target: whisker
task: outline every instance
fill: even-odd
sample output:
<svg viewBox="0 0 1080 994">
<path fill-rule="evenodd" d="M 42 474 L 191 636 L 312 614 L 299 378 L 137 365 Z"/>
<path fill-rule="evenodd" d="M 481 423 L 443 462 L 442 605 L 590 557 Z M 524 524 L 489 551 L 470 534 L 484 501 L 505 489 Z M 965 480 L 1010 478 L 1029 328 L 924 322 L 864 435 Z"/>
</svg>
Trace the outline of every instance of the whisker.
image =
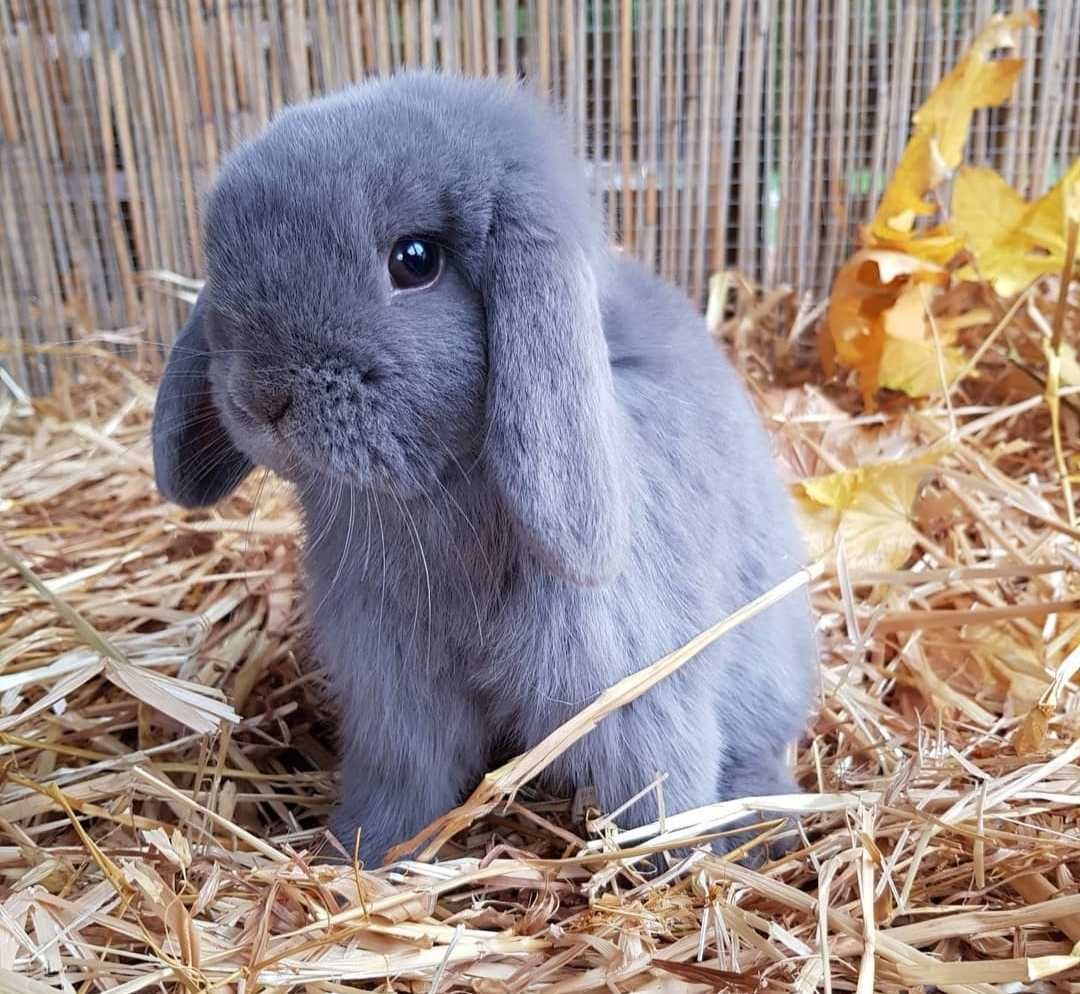
<svg viewBox="0 0 1080 994">
<path fill-rule="evenodd" d="M 251 542 L 254 532 L 255 521 L 266 483 L 271 474 L 269 469 L 264 468 L 259 482 L 249 518 L 248 526 L 245 533 L 244 546 L 244 559 L 248 560 L 251 550 Z"/>
<path fill-rule="evenodd" d="M 384 638 L 383 624 L 387 578 L 387 553 L 384 523 L 379 500 L 376 496 L 373 502 L 379 522 L 382 562 L 382 576 L 378 622 L 380 638 Z"/>
<path fill-rule="evenodd" d="M 327 596 L 335 588 L 347 560 L 351 545 L 354 525 L 355 503 L 354 489 L 348 486 L 349 498 L 349 514 L 345 541 L 336 571 L 327 591 Z"/>
<path fill-rule="evenodd" d="M 480 646 L 484 644 L 483 628 L 479 603 L 470 573 L 448 520 L 443 518 L 432 498 L 422 486 L 415 474 L 409 473 L 411 479 L 431 507 L 433 513 L 445 529 L 450 545 L 461 568 L 461 572 L 469 591 L 476 617 Z M 483 555 L 483 548 L 478 535 L 470 520 L 458 504 L 457 509 L 472 532 Z M 436 483 L 451 501 L 449 492 L 433 473 Z M 449 510 L 454 509 L 448 504 Z"/>
<path fill-rule="evenodd" d="M 428 563 L 421 536 L 406 502 L 398 493 L 396 487 L 392 486 L 390 492 L 407 520 L 420 557 L 426 586 L 428 615 L 427 624 L 427 642 L 426 669 L 430 674 L 431 644 L 432 603 L 431 590 L 431 579 Z M 419 617 L 420 589 L 418 569 L 417 598 L 417 604 L 414 619 L 413 639 L 415 645 L 415 640 Z"/>
</svg>

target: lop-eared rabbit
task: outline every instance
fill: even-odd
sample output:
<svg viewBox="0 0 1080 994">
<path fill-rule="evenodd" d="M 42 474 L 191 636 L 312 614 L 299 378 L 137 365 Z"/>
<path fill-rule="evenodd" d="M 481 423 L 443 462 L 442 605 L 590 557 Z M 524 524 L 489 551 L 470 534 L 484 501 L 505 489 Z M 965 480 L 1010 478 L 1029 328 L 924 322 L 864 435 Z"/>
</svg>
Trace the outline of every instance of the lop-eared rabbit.
<svg viewBox="0 0 1080 994">
<path fill-rule="evenodd" d="M 347 848 L 362 827 L 362 853 L 371 862 L 462 799 L 497 755 L 533 745 L 618 679 L 648 664 L 800 568 L 803 556 L 788 498 L 772 463 L 767 438 L 736 376 L 685 297 L 612 248 L 557 119 L 521 86 L 411 72 L 292 108 L 226 161 L 205 210 L 206 284 L 173 350 L 160 388 L 153 430 L 157 483 L 164 496 L 186 507 L 208 506 L 228 495 L 256 465 L 270 468 L 295 485 L 306 526 L 306 591 L 314 643 L 341 710 L 342 778 L 334 829 Z M 793 790 L 783 754 L 806 722 L 815 671 L 808 603 L 795 594 L 732 631 L 643 697 L 612 714 L 544 771 L 548 787 L 561 792 L 595 785 L 599 805 L 611 811 L 665 773 L 664 806 L 669 813 L 727 798 Z M 649 795 L 622 816 L 627 824 L 655 819 L 656 800 Z"/>
</svg>

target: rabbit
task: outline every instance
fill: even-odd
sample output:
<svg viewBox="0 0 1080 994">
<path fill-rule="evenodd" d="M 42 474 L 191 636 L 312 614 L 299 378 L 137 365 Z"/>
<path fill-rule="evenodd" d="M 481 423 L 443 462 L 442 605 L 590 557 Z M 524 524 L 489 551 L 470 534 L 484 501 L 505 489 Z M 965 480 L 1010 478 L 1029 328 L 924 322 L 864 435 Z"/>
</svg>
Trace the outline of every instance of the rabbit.
<svg viewBox="0 0 1080 994">
<path fill-rule="evenodd" d="M 172 351 L 159 388 L 151 436 L 159 493 L 186 508 L 206 507 L 228 495 L 255 466 L 267 467 L 294 485 L 304 522 L 307 614 L 316 654 L 341 712 L 341 784 L 330 828 L 350 851 L 359 829 L 361 855 L 369 865 L 463 799 L 497 755 L 532 747 L 612 684 L 678 646 L 804 565 L 789 496 L 771 459 L 769 442 L 741 382 L 686 296 L 608 244 L 604 224 L 557 113 L 521 84 L 406 71 L 287 109 L 224 163 L 208 195 L 203 216 L 207 279 Z M 807 722 L 816 680 L 809 599 L 797 593 L 733 630 L 648 693 L 615 712 L 546 768 L 542 785 L 565 796 L 588 786 L 606 813 L 643 793 L 618 819 L 628 826 L 656 820 L 659 801 L 649 785 L 662 773 L 663 808 L 669 813 L 739 796 L 785 793 L 795 789 L 784 756 Z"/>
</svg>

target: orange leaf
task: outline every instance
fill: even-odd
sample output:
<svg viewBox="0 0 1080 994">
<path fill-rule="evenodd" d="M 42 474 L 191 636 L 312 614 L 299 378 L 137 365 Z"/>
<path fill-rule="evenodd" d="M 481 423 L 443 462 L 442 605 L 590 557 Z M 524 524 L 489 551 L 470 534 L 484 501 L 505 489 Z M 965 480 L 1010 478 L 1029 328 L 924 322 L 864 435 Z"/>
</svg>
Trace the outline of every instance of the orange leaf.
<svg viewBox="0 0 1080 994">
<path fill-rule="evenodd" d="M 870 249 L 856 253 L 840 270 L 832 288 L 826 321 L 835 358 L 858 373 L 865 404 L 872 408 L 877 387 L 884 385 L 916 395 L 932 393 L 940 385 L 935 347 L 926 322 L 922 283 L 938 284 L 947 278 L 940 267 L 902 253 Z M 910 372 L 914 353 L 922 356 L 917 377 Z M 932 368 L 935 376 L 929 382 L 923 370 Z M 959 364 L 950 355 L 947 367 Z"/>
</svg>

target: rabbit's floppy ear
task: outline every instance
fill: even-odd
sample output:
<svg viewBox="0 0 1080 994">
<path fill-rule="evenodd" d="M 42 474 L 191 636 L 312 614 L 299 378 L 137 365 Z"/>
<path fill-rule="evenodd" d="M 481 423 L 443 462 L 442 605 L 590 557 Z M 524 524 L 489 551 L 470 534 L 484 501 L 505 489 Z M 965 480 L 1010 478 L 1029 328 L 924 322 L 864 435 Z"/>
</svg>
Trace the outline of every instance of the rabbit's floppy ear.
<svg viewBox="0 0 1080 994">
<path fill-rule="evenodd" d="M 484 449 L 491 476 L 528 547 L 549 569 L 574 582 L 591 585 L 603 583 L 618 573 L 624 563 L 629 537 L 626 485 L 620 466 L 627 440 L 621 438 L 607 345 L 602 327 L 596 275 L 580 240 L 558 230 L 558 223 L 496 209 L 492 223 L 484 289 L 489 357 L 487 408 L 488 434 Z"/>
<path fill-rule="evenodd" d="M 232 444 L 213 397 L 209 375 L 210 358 L 205 335 L 208 292 L 204 289 L 200 294 L 187 322 L 172 348 L 157 394 L 152 431 L 154 469 L 157 487 L 166 498 L 185 507 L 203 507 L 211 505 L 231 492 L 253 468 L 251 462 Z"/>
</svg>

